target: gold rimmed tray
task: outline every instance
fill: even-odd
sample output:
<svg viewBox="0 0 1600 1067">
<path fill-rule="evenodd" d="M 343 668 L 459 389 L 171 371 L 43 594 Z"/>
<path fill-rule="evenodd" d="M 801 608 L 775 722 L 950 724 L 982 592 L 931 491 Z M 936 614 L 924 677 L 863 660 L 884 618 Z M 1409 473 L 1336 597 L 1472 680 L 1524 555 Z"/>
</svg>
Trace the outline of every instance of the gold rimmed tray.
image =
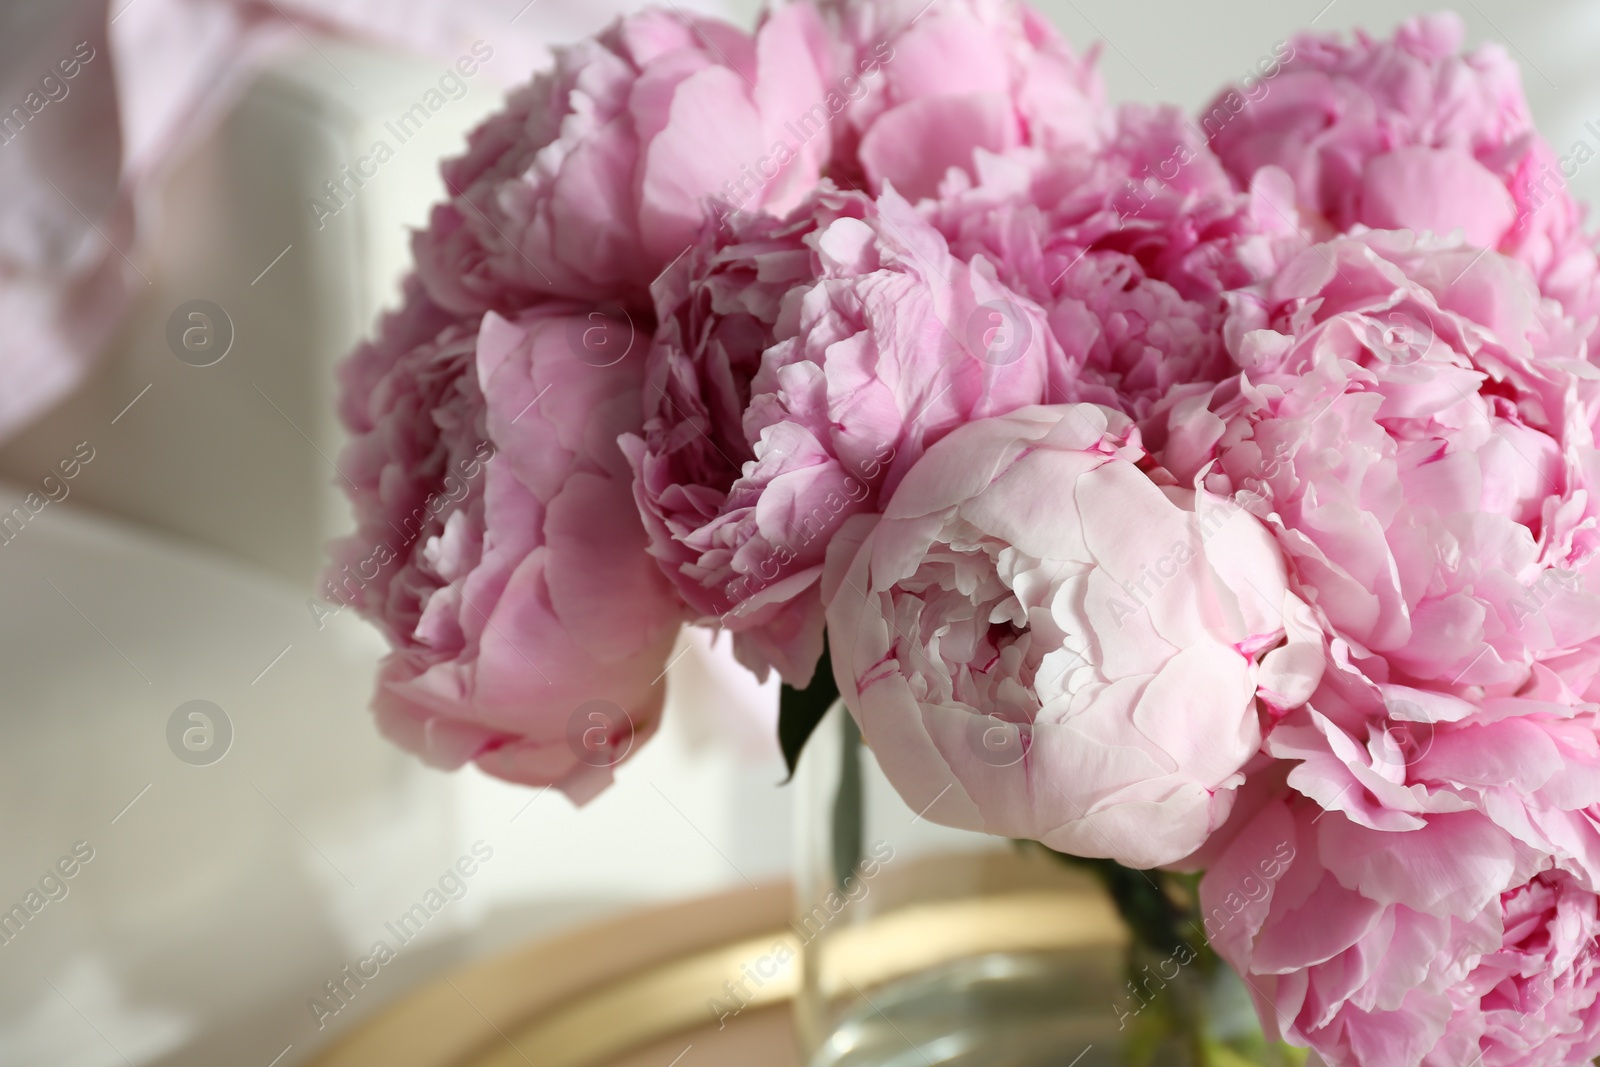
<svg viewBox="0 0 1600 1067">
<path fill-rule="evenodd" d="M 695 1067 L 724 1063 L 788 1065 L 796 1061 L 787 1005 L 798 992 L 800 966 L 758 967 L 759 962 L 797 954 L 801 940 L 790 926 L 792 894 L 786 886 L 774 886 L 711 897 L 641 912 L 526 946 L 446 975 L 381 1013 L 313 1062 L 318 1067 L 621 1067 L 638 1061 L 660 1066 L 696 1048 Z M 825 989 L 868 988 L 944 963 L 984 953 L 1123 945 L 1127 936 L 1108 899 L 1092 890 L 1033 889 L 915 903 L 834 932 L 821 979 Z M 734 1015 L 727 985 L 747 977 L 742 1008 Z"/>
</svg>

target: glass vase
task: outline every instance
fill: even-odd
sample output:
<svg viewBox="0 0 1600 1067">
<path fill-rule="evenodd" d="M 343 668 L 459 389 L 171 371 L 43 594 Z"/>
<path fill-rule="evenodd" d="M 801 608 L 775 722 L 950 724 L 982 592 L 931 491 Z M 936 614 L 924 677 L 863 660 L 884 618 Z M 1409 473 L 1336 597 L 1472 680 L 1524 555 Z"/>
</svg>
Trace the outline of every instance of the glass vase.
<svg viewBox="0 0 1600 1067">
<path fill-rule="evenodd" d="M 1105 884 L 1086 868 L 1040 846 L 936 825 L 904 803 L 882 773 L 847 712 L 837 703 L 819 725 L 797 767 L 796 908 L 792 927 L 801 943 L 802 984 L 794 1006 L 805 1067 L 1313 1067 L 1302 1052 L 1266 1041 L 1242 982 L 1196 936 L 1158 945 L 1132 935 Z"/>
</svg>

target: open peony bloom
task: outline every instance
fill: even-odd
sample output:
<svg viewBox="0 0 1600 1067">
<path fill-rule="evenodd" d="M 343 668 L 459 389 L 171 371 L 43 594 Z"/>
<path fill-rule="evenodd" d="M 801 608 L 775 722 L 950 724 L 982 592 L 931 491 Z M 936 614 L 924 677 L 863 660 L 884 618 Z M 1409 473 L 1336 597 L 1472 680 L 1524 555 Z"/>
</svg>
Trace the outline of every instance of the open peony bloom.
<svg viewBox="0 0 1600 1067">
<path fill-rule="evenodd" d="M 596 328 L 625 337 L 628 325 L 556 303 L 508 320 L 490 313 L 479 328 L 450 320 L 412 286 L 409 301 L 344 368 L 345 422 L 354 436 L 340 463 L 352 485 L 359 530 L 335 546 L 326 595 L 378 622 L 395 648 L 381 670 L 374 707 L 384 733 L 437 766 L 456 767 L 471 759 L 491 774 L 527 784 L 553 784 L 581 803 L 609 783 L 612 767 L 655 729 L 664 697 L 660 679 L 682 612 L 648 554 L 616 436 L 639 425 L 641 357 L 619 344 L 610 351 L 592 344 Z"/>
<path fill-rule="evenodd" d="M 1176 110 L 1128 106 L 1119 111 L 1110 140 L 1100 153 L 979 155 L 978 180 L 968 187 L 954 182 L 941 199 L 918 205 L 962 260 L 983 255 L 1006 285 L 1039 304 L 1072 370 L 1065 399 L 1115 406 L 1139 418 L 1180 389 L 1204 388 L 1236 372 L 1222 339 L 1227 308 L 1225 294 L 1268 278 L 1287 250 L 1304 246 L 1275 199 L 1286 196 L 1282 181 L 1264 178 L 1259 189 L 1240 194 L 1207 146 Z"/>
<path fill-rule="evenodd" d="M 1576 692 L 1588 695 L 1600 665 L 1600 607 L 1595 570 L 1594 438 L 1589 419 L 1600 378 L 1583 358 L 1583 342 L 1570 322 L 1541 301 L 1524 268 L 1499 254 L 1436 246 L 1409 233 L 1372 232 L 1307 249 L 1286 265 L 1258 299 L 1239 298 L 1226 332 L 1241 372 L 1235 379 L 1172 407 L 1160 460 L 1184 482 L 1190 479 L 1254 512 L 1275 529 L 1301 596 L 1314 605 L 1343 657 L 1376 684 L 1412 687 L 1471 701 L 1522 693 L 1542 662 L 1560 670 Z"/>
<path fill-rule="evenodd" d="M 1342 642 L 1335 641 L 1333 656 L 1307 706 L 1288 711 L 1266 737 L 1265 751 L 1288 765 L 1287 784 L 1326 809 L 1372 830 L 1399 832 L 1422 828 L 1432 813 L 1478 809 L 1508 833 L 1581 877 L 1600 867 L 1600 710 L 1578 699 L 1553 671 L 1539 664 L 1517 696 L 1457 695 L 1374 680 L 1357 669 Z"/>
<path fill-rule="evenodd" d="M 951 167 L 972 173 L 978 151 L 1001 153 L 1029 145 L 1051 153 L 1095 149 L 1104 137 L 1107 120 L 1100 80 L 1091 60 L 1081 60 L 1045 17 L 1019 0 L 946 0 L 930 5 L 921 0 L 823 0 L 820 6 L 844 42 L 839 60 L 846 124 L 836 139 L 835 165 L 842 180 L 853 183 L 862 177 L 875 194 L 889 185 L 913 200 L 935 195 Z"/>
<path fill-rule="evenodd" d="M 1271 729 L 1265 750 L 1280 762 L 1246 788 L 1259 794 L 1280 779 L 1304 799 L 1282 796 L 1217 835 L 1216 860 L 1202 885 L 1207 934 L 1219 951 L 1250 978 L 1264 1011 L 1290 1040 L 1317 1048 L 1332 1067 L 1378 1063 L 1442 1067 L 1477 1062 L 1507 1066 L 1587 1064 L 1600 1050 L 1600 927 L 1594 889 L 1600 851 L 1600 725 L 1592 705 L 1578 708 L 1553 674 L 1542 669 L 1524 695 L 1482 699 L 1482 705 L 1396 685 L 1378 685 L 1334 661 L 1309 702 Z M 1268 898 L 1278 874 L 1265 854 L 1273 850 L 1298 864 Z"/>
<path fill-rule="evenodd" d="M 1173 862 L 1193 852 L 1227 816 L 1242 768 L 1260 744 L 1257 693 L 1273 707 L 1301 703 L 1315 685 L 1322 660 L 1304 608 L 1286 590 L 1282 556 L 1263 527 L 1246 513 L 1202 493 L 1158 485 L 1138 466 L 1145 456 L 1127 417 L 1088 404 L 1030 408 L 963 426 L 929 449 L 901 482 L 882 515 L 853 518 L 830 548 L 824 585 L 831 656 L 839 688 L 881 767 L 911 807 L 949 825 L 1041 841 L 1058 850 L 1144 868 Z"/>
<path fill-rule="evenodd" d="M 1600 323 L 1600 271 L 1592 241 L 1582 231 L 1583 212 L 1569 193 L 1554 152 L 1534 128 L 1516 65 L 1498 45 L 1488 44 L 1461 56 L 1464 26 L 1456 14 L 1444 13 L 1404 21 L 1391 42 L 1358 34 L 1351 44 L 1324 34 L 1298 34 L 1283 68 L 1245 94 L 1236 89 L 1224 92 L 1199 117 L 1215 151 L 1238 180 L 1247 183 L 1265 166 L 1282 168 L 1292 179 L 1313 241 L 1362 224 L 1377 229 L 1429 230 L 1442 238 L 1459 229 L 1469 244 L 1501 251 L 1528 264 L 1548 294 L 1593 331 Z"/>
<path fill-rule="evenodd" d="M 1560 866 L 1593 883 L 1600 868 L 1600 713 L 1592 703 L 1576 706 L 1553 698 L 1564 696 L 1547 674 L 1542 689 L 1519 701 L 1497 701 L 1480 713 L 1447 724 L 1412 726 L 1409 732 L 1420 740 L 1408 769 L 1409 780 L 1447 787 L 1468 800 L 1520 840 L 1553 857 Z"/>
<path fill-rule="evenodd" d="M 829 131 L 798 139 L 784 126 L 823 96 L 822 73 L 827 47 L 816 11 L 808 4 L 792 4 L 770 12 L 754 36 L 716 20 L 653 8 L 621 19 L 600 36 L 557 51 L 556 68 L 512 95 L 506 107 L 470 135 L 467 152 L 443 167 L 451 198 L 435 207 L 430 223 L 413 241 L 419 272 L 438 303 L 461 312 L 511 311 L 553 295 L 645 305 L 646 288 L 661 270 L 695 240 L 710 217 L 709 198 L 735 199 L 746 209 L 788 210 L 814 186 L 831 152 Z"/>
<path fill-rule="evenodd" d="M 766 477 L 754 482 L 757 453 L 771 450 L 746 436 L 745 417 L 765 350 L 771 346 L 786 293 L 798 295 L 816 276 L 815 236 L 837 218 L 861 218 L 873 210 L 865 195 L 826 191 L 789 219 L 738 213 L 665 273 L 654 288 L 660 324 L 650 355 L 644 397 L 646 419 L 642 434 L 622 442 L 635 471 L 635 490 L 655 557 L 699 620 L 747 635 L 757 627 L 782 633 L 765 643 L 775 646 L 797 637 L 802 644 L 792 654 L 751 650 L 748 636 L 737 637 L 742 658 L 762 671 L 774 660 L 791 682 L 808 678 L 821 649 L 820 605 L 811 594 L 807 611 L 791 612 L 788 603 L 813 585 L 829 533 L 864 501 L 886 464 L 875 461 L 856 478 L 842 478 L 827 470 L 814 479 L 800 463 L 815 462 L 815 455 L 802 455 L 792 471 L 781 466 L 784 456 L 769 457 Z M 754 505 L 764 484 L 775 482 L 779 493 L 829 505 L 818 516 L 796 506 L 763 524 Z"/>
<path fill-rule="evenodd" d="M 1399 834 L 1370 829 L 1282 793 L 1261 803 L 1242 797 L 1237 821 L 1200 884 L 1205 933 L 1218 952 L 1244 975 L 1269 1032 L 1317 1050 L 1329 1064 L 1395 1067 L 1563 1067 L 1590 1062 L 1600 1051 L 1600 915 L 1592 882 L 1557 867 L 1474 811 L 1434 813 L 1418 828 Z"/>
<path fill-rule="evenodd" d="M 714 252 L 702 258 L 707 280 L 664 287 L 663 328 L 652 356 L 650 414 L 641 443 L 628 443 L 654 552 L 700 619 L 732 630 L 740 660 L 763 675 L 772 666 L 792 685 L 806 685 L 822 650 L 824 621 L 817 585 L 829 541 L 852 513 L 871 510 L 929 443 L 966 421 L 1044 401 L 1065 368 L 1037 309 L 998 283 L 985 263 L 966 264 L 951 256 L 937 233 L 891 190 L 876 201 L 824 192 L 780 230 L 757 221 L 752 241 L 729 235 L 728 258 Z M 762 283 L 718 301 L 718 276 L 736 267 Z M 777 283 L 797 282 L 775 305 Z"/>
<path fill-rule="evenodd" d="M 1600 604 L 1594 570 L 1596 521 L 1590 481 L 1596 458 L 1592 425 L 1597 383 L 1576 325 L 1542 300 L 1526 267 L 1507 257 L 1401 232 L 1371 232 L 1310 248 L 1291 259 L 1259 294 L 1237 294 L 1225 332 L 1240 375 L 1172 406 L 1159 459 L 1174 473 L 1259 515 L 1284 549 L 1291 591 L 1311 605 L 1326 642 L 1326 667 L 1308 702 L 1275 708 L 1260 775 L 1294 790 L 1266 804 L 1236 836 L 1224 830 L 1201 891 L 1211 943 L 1251 981 L 1264 1017 L 1294 1043 L 1314 1046 L 1329 1063 L 1448 1067 L 1464 1064 L 1555 1065 L 1587 1061 L 1597 1050 L 1595 920 L 1600 759 L 1592 701 L 1600 662 Z M 1274 889 L 1259 877 L 1280 844 L 1294 860 Z"/>
</svg>

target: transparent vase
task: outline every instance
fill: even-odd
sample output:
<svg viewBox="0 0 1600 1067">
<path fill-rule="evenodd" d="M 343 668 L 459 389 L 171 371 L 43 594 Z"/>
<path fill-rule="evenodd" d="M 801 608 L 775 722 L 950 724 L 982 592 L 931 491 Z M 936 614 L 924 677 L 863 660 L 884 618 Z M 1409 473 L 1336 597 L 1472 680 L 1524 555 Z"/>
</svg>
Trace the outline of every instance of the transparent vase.
<svg viewBox="0 0 1600 1067">
<path fill-rule="evenodd" d="M 797 768 L 797 907 L 792 928 L 801 941 L 802 983 L 794 1006 L 803 1064 L 820 1067 L 1313 1067 L 1302 1052 L 1265 1041 L 1245 987 L 1197 938 L 1158 948 L 1133 936 L 1101 881 L 1041 846 L 936 825 L 904 803 L 886 779 L 843 706 L 836 704 L 816 729 Z"/>
</svg>

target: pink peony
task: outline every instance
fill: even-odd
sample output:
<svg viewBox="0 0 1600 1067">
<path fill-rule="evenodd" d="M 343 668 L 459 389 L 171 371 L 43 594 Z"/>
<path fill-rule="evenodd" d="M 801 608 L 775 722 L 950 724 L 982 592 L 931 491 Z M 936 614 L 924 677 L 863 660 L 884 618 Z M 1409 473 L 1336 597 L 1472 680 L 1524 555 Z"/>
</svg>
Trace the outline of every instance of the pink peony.
<svg viewBox="0 0 1600 1067">
<path fill-rule="evenodd" d="M 1309 615 L 1287 591 L 1282 557 L 1261 523 L 1205 493 L 1160 486 L 1139 468 L 1146 457 L 1127 417 L 1089 404 L 1030 408 L 963 426 L 930 448 L 900 483 L 881 516 L 858 516 L 833 540 L 823 584 L 832 662 L 839 689 L 885 773 L 910 806 L 947 825 L 1042 841 L 1054 849 L 1144 868 L 1175 861 L 1196 850 L 1227 816 L 1244 765 L 1260 744 L 1257 691 L 1274 707 L 1301 703 L 1315 685 L 1321 649 L 1298 636 Z"/>
<path fill-rule="evenodd" d="M 430 225 L 413 240 L 419 271 L 436 302 L 461 312 L 512 311 L 553 295 L 644 305 L 648 283 L 695 239 L 711 217 L 708 199 L 738 193 L 743 207 L 788 210 L 814 186 L 832 150 L 828 131 L 773 156 L 786 122 L 820 99 L 828 46 L 817 13 L 806 3 L 774 9 L 753 36 L 716 20 L 652 9 L 622 18 L 600 36 L 557 51 L 556 68 L 513 94 L 505 108 L 472 133 L 466 154 L 445 164 L 444 177 L 452 198 L 435 207 Z"/>
<path fill-rule="evenodd" d="M 1561 867 L 1593 881 L 1600 878 L 1600 713 L 1592 703 L 1575 706 L 1550 675 L 1544 675 L 1542 689 L 1520 699 L 1492 702 L 1483 712 L 1455 722 L 1411 725 L 1408 730 L 1419 739 L 1408 772 L 1412 780 L 1446 786 L 1470 801 L 1515 837 L 1553 857 Z"/>
<path fill-rule="evenodd" d="M 1215 857 L 1200 886 L 1206 934 L 1214 948 L 1244 976 L 1270 1033 L 1317 1050 L 1331 1067 L 1557 1067 L 1588 1062 L 1600 1053 L 1600 949 L 1600 916 L 1592 883 L 1557 867 L 1474 811 L 1431 813 L 1417 829 L 1391 833 L 1366 827 L 1291 795 L 1242 798 L 1233 824 L 1219 834 Z"/>
<path fill-rule="evenodd" d="M 1340 812 L 1353 823 L 1375 830 L 1402 831 L 1422 828 L 1430 813 L 1478 809 L 1515 837 L 1581 877 L 1600 868 L 1600 711 L 1582 702 L 1545 666 L 1537 665 L 1528 684 L 1515 696 L 1457 695 L 1372 680 L 1357 669 L 1337 640 L 1333 657 L 1308 705 L 1288 712 L 1267 736 L 1265 752 L 1293 764 L 1286 783 L 1328 810 Z"/>
<path fill-rule="evenodd" d="M 862 180 L 874 194 L 889 185 L 912 200 L 933 196 L 951 168 L 972 172 L 978 152 L 1002 153 L 1028 145 L 1052 153 L 1095 149 L 1103 139 L 1107 122 L 1102 87 L 1092 59 L 1081 61 L 1044 16 L 1017 0 L 942 0 L 932 5 L 917 0 L 824 0 L 819 4 L 845 45 L 835 65 L 842 69 L 843 108 L 848 121 L 836 136 L 833 176 L 849 184 Z"/>
<path fill-rule="evenodd" d="M 1600 606 L 1592 561 L 1598 530 L 1588 475 L 1597 468 L 1592 426 L 1599 378 L 1585 361 L 1582 336 L 1541 297 L 1523 264 L 1404 232 L 1371 232 L 1304 250 L 1258 293 L 1238 293 L 1225 332 L 1239 375 L 1161 412 L 1164 468 L 1260 516 L 1284 550 L 1290 590 L 1311 606 L 1324 638 L 1326 666 L 1308 702 L 1275 706 L 1263 750 L 1277 765 L 1256 767 L 1249 792 L 1292 789 L 1207 846 L 1214 859 L 1201 890 L 1212 944 L 1250 979 L 1262 1010 L 1291 1041 L 1316 1047 L 1330 1064 L 1463 1065 L 1571 1064 L 1600 1050 L 1594 1003 L 1595 874 L 1600 871 L 1600 745 L 1590 701 L 1600 669 Z M 1275 889 L 1238 888 L 1279 843 L 1299 857 Z"/>
<path fill-rule="evenodd" d="M 1592 559 L 1600 532 L 1589 474 L 1597 468 L 1591 420 L 1598 383 L 1572 325 L 1541 302 L 1524 268 L 1497 254 L 1434 246 L 1407 233 L 1371 233 L 1307 249 L 1288 264 L 1257 299 L 1239 298 L 1225 331 L 1241 374 L 1209 391 L 1171 405 L 1161 420 L 1159 459 L 1186 485 L 1192 480 L 1258 514 L 1279 536 L 1300 595 L 1315 607 L 1340 656 L 1377 685 L 1417 688 L 1470 701 L 1517 694 L 1533 683 L 1538 664 L 1558 665 L 1577 693 L 1588 693 L 1600 668 L 1600 609 Z"/>
<path fill-rule="evenodd" d="M 1271 181 L 1250 194 L 1239 194 L 1200 136 L 1175 110 L 1129 107 L 1119 112 L 1114 132 L 1103 152 L 1054 157 L 1018 152 L 1005 157 L 979 156 L 979 180 L 967 187 L 954 182 L 942 199 L 921 204 L 922 213 L 949 239 L 952 253 L 965 260 L 982 255 L 1008 286 L 1042 305 L 1051 329 L 1073 368 L 1068 398 L 1115 406 L 1140 417 L 1179 387 L 1212 385 L 1236 371 L 1221 337 L 1229 291 L 1259 282 L 1276 269 L 1285 248 L 1304 244 L 1282 216 Z"/>
<path fill-rule="evenodd" d="M 610 767 L 655 730 L 664 695 L 660 679 L 682 612 L 649 556 L 616 437 L 639 426 L 641 355 L 626 352 L 627 325 L 569 305 L 549 304 L 509 321 L 490 313 L 479 327 L 448 319 L 412 286 L 407 308 L 385 319 L 377 341 L 364 345 L 343 368 L 344 419 L 354 438 L 341 459 L 357 510 L 358 532 L 335 545 L 326 597 L 354 607 L 381 627 L 395 649 L 383 664 L 374 705 L 383 732 L 437 766 L 455 767 L 470 759 L 491 774 L 529 784 L 554 784 L 580 803 L 610 783 Z M 607 330 L 619 343 L 609 348 L 593 344 L 595 330 Z"/>
<path fill-rule="evenodd" d="M 1442 237 L 1460 229 L 1470 244 L 1499 250 L 1528 264 L 1545 290 L 1592 330 L 1600 323 L 1600 271 L 1592 242 L 1581 230 L 1583 210 L 1572 200 L 1551 149 L 1534 128 L 1515 63 L 1495 44 L 1460 56 L 1464 27 L 1457 15 L 1444 13 L 1404 21 L 1392 41 L 1377 41 L 1361 33 L 1348 45 L 1329 35 L 1295 36 L 1286 64 L 1244 94 L 1226 90 L 1200 118 L 1216 152 L 1237 179 L 1246 183 L 1264 167 L 1280 167 L 1292 177 L 1311 237 L 1320 240 L 1361 223 L 1376 229 L 1431 231 Z"/>
<path fill-rule="evenodd" d="M 1330 663 L 1308 705 L 1288 713 L 1268 735 L 1265 750 L 1288 766 L 1287 785 L 1326 808 L 1367 829 L 1400 832 L 1423 828 L 1432 814 L 1476 809 L 1494 821 L 1501 829 L 1586 883 L 1600 875 L 1600 713 L 1592 703 L 1580 703 L 1554 673 L 1541 665 L 1518 696 L 1479 696 L 1475 701 L 1395 684 L 1378 684 L 1362 675 L 1340 656 Z"/>
<path fill-rule="evenodd" d="M 871 509 L 927 445 L 958 424 L 1045 400 L 1065 369 L 1036 308 L 995 281 L 986 263 L 963 263 L 950 255 L 940 237 L 893 191 L 871 203 L 858 195 L 823 192 L 783 225 L 747 217 L 735 220 L 659 288 L 662 329 L 652 352 L 644 433 L 626 444 L 654 553 L 699 620 L 733 630 L 739 659 L 764 677 L 770 666 L 797 687 L 807 683 L 823 647 L 823 605 L 816 588 L 828 542 L 849 515 Z"/>
<path fill-rule="evenodd" d="M 660 322 L 651 352 L 644 397 L 647 418 L 642 436 L 624 441 L 624 449 L 636 470 L 635 489 L 655 555 L 699 620 L 741 630 L 770 623 L 793 593 L 769 544 L 764 558 L 749 559 L 736 569 L 738 545 L 759 537 L 759 524 L 749 503 L 730 498 L 730 491 L 745 484 L 760 442 L 747 440 L 744 423 L 754 379 L 773 337 L 785 295 L 813 283 L 817 269 L 813 238 L 835 218 L 866 216 L 873 208 L 866 196 L 825 191 L 790 219 L 744 214 L 729 217 L 714 235 L 669 269 L 655 287 Z M 819 501 L 834 487 L 844 494 L 840 517 L 828 516 L 805 537 L 814 564 L 820 561 L 828 533 L 865 498 L 865 486 L 854 482 L 815 486 Z M 820 655 L 820 624 L 813 624 L 809 657 Z M 806 574 L 797 585 L 803 589 L 815 580 Z"/>
</svg>

